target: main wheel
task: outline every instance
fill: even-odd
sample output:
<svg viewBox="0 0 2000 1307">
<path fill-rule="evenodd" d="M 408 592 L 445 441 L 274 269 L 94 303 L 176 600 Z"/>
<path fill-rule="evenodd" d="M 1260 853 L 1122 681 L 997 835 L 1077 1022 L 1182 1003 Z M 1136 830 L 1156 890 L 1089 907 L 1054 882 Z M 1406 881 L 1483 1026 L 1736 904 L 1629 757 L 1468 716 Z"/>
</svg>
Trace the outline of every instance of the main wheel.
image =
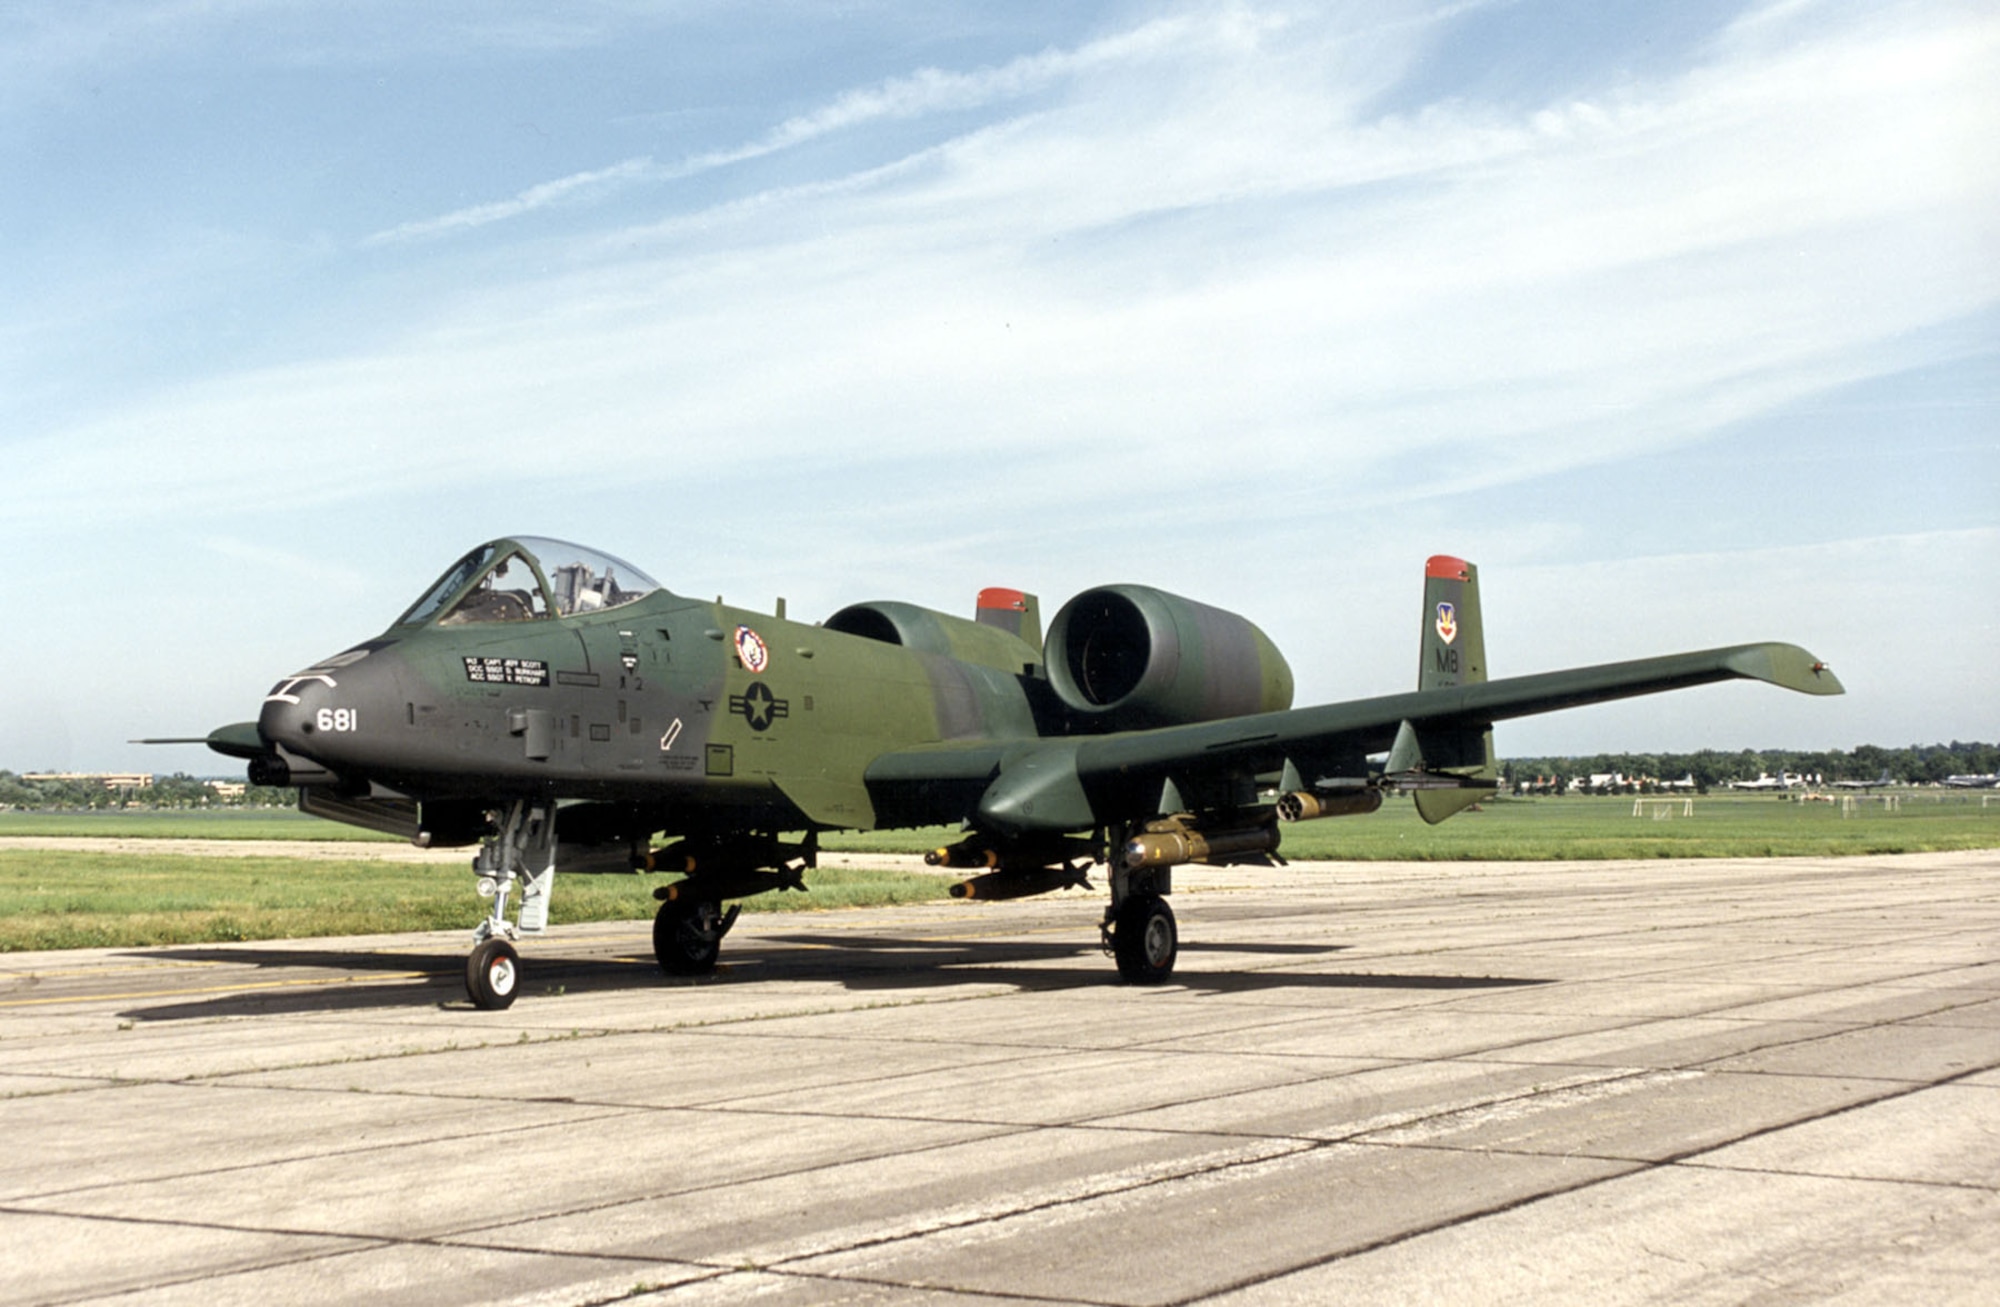
<svg viewBox="0 0 2000 1307">
<path fill-rule="evenodd" d="M 489 938 L 475 947 L 467 961 L 466 982 L 469 995 L 476 1006 L 486 1010 L 508 1009 L 516 996 L 520 978 L 519 954 L 510 942 L 501 938 Z"/>
<path fill-rule="evenodd" d="M 1118 908 L 1113 927 L 1113 950 L 1120 975 L 1126 982 L 1136 984 L 1160 984 L 1171 976 L 1177 955 L 1177 928 L 1173 912 L 1164 898 L 1158 895 L 1144 893 L 1131 895 Z"/>
<path fill-rule="evenodd" d="M 663 902 L 656 916 L 653 932 L 655 954 L 663 972 L 669 975 L 688 976 L 707 974 L 713 970 L 718 959 L 721 937 L 719 904 L 713 899 L 692 902 Z"/>
</svg>

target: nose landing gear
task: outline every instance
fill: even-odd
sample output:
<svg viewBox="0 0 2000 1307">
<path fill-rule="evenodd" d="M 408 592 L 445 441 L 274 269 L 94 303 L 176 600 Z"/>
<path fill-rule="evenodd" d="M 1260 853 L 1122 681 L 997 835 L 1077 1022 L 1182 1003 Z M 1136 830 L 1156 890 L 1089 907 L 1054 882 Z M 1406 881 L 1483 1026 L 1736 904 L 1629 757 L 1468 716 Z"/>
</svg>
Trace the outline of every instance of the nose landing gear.
<svg viewBox="0 0 2000 1307">
<path fill-rule="evenodd" d="M 484 841 L 474 862 L 481 893 L 491 897 L 489 916 L 474 930 L 475 946 L 467 962 L 466 989 L 475 1006 L 489 1011 L 508 1008 L 518 993 L 521 976 L 518 951 L 511 941 L 519 934 L 540 934 L 546 929 L 555 868 L 555 824 L 552 804 L 517 801 L 508 806 L 496 832 Z M 507 903 L 518 882 L 521 895 L 515 924 L 507 920 Z"/>
</svg>

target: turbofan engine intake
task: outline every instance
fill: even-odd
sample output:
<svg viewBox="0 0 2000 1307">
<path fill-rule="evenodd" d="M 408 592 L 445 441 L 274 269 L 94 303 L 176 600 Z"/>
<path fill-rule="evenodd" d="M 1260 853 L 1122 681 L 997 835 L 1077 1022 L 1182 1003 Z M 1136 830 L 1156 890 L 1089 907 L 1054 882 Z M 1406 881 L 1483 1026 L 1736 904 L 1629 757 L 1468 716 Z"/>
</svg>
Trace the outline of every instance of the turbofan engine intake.
<svg viewBox="0 0 2000 1307">
<path fill-rule="evenodd" d="M 1293 679 L 1288 665 L 1273 643 L 1253 623 L 1235 614 L 1147 586 L 1124 584 L 1095 588 L 1073 598 L 1054 618 L 1044 651 L 1049 681 L 1079 729 L 1098 732 L 1183 724 L 1286 709 L 1292 701 Z"/>
</svg>

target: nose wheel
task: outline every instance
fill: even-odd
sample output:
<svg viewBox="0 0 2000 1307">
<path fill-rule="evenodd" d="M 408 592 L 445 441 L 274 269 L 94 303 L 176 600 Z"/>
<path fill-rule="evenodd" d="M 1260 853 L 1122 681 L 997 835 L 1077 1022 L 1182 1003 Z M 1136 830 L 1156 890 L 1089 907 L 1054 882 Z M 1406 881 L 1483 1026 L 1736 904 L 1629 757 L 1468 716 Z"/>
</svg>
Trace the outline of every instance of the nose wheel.
<svg viewBox="0 0 2000 1307">
<path fill-rule="evenodd" d="M 487 1010 L 500 1010 L 509 1007 L 516 996 L 520 979 L 519 955 L 512 943 L 503 938 L 489 938 L 477 945 L 468 958 L 466 976 L 468 993 L 477 1007 Z"/>
</svg>

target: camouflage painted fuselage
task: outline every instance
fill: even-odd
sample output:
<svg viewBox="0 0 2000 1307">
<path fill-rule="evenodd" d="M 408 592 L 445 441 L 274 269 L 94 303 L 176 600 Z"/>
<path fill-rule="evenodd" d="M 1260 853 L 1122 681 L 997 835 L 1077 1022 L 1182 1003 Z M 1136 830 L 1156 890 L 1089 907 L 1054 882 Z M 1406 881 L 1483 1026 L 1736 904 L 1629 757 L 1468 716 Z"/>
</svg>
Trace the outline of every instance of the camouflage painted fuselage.
<svg viewBox="0 0 2000 1307">
<path fill-rule="evenodd" d="M 287 681 L 264 706 L 258 725 L 264 739 L 345 779 L 364 779 L 424 802 L 546 796 L 643 804 L 656 830 L 684 831 L 725 823 L 797 830 L 811 826 L 872 828 L 878 819 L 863 777 L 872 759 L 892 750 L 962 739 L 1031 740 L 1052 715 L 1036 647 L 1000 629 L 911 608 L 909 616 L 934 647 L 916 648 L 660 592 L 614 611 L 535 622 L 400 627 Z"/>
</svg>

